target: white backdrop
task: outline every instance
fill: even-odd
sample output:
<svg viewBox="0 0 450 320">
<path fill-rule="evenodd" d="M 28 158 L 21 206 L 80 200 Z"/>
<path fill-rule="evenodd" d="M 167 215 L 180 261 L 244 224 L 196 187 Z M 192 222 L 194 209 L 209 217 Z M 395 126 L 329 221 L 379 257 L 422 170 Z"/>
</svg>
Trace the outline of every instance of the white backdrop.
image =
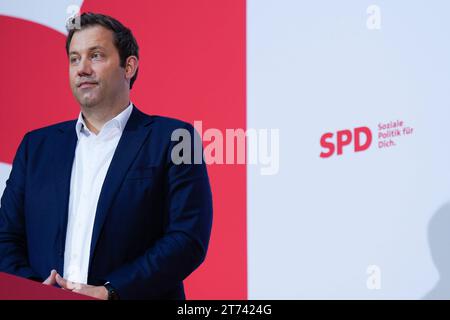
<svg viewBox="0 0 450 320">
<path fill-rule="evenodd" d="M 445 281 L 450 272 L 450 178 L 450 41 L 449 1 L 347 1 L 249 0 L 247 14 L 248 128 L 280 128 L 280 172 L 274 176 L 261 176 L 256 168 L 248 166 L 248 202 L 249 298 L 355 298 L 360 299 L 395 298 L 420 299 L 425 297 L 450 298 L 450 283 Z M 319 157 L 321 151 L 320 138 L 325 133 L 368 126 L 373 134 L 373 143 L 367 151 L 355 153 L 351 147 L 344 148 L 344 154 L 324 159 Z M 414 129 L 412 134 L 393 138 L 396 147 L 378 149 L 378 124 L 402 119 L 405 125 Z M 376 13 L 368 6 L 376 4 Z"/>
</svg>

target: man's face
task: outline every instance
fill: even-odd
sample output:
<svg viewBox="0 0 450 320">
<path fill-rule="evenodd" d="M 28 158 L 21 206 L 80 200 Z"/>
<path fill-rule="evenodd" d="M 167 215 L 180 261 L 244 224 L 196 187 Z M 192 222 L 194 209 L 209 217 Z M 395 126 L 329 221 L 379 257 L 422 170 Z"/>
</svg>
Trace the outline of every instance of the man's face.
<svg viewBox="0 0 450 320">
<path fill-rule="evenodd" d="M 114 44 L 113 32 L 101 26 L 95 25 L 75 32 L 71 41 L 69 49 L 70 79 L 70 83 L 72 91 L 79 104 L 86 108 L 94 107 L 100 104 L 106 104 L 113 105 L 114 101 L 129 85 L 125 77 L 125 69 L 120 66 L 120 59 L 118 51 Z"/>
</svg>

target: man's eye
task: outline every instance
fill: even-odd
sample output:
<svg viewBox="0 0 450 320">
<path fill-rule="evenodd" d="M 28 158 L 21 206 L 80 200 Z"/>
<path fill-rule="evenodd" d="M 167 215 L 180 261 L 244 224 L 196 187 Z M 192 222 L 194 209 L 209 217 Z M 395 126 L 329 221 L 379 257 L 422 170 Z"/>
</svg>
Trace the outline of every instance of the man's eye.
<svg viewBox="0 0 450 320">
<path fill-rule="evenodd" d="M 70 59 L 70 63 L 75 63 L 79 60 L 78 57 L 71 57 Z"/>
<path fill-rule="evenodd" d="M 98 59 L 102 57 L 101 53 L 95 53 L 91 56 L 93 57 L 91 58 Z"/>
</svg>

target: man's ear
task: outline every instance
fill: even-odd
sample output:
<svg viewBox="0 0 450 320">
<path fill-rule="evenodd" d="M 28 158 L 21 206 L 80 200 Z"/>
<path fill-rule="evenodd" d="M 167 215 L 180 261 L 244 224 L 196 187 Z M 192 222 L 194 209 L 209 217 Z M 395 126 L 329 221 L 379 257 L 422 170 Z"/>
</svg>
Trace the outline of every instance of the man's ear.
<svg viewBox="0 0 450 320">
<path fill-rule="evenodd" d="M 138 68 L 139 62 L 138 58 L 135 56 L 129 56 L 126 60 L 124 68 L 125 68 L 125 78 L 129 80 L 135 75 Z"/>
</svg>

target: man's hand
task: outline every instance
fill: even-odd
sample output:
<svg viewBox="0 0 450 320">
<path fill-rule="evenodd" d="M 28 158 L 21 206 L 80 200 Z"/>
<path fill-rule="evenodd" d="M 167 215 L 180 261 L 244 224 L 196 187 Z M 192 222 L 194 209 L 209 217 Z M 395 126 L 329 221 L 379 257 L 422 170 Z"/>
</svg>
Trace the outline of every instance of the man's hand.
<svg viewBox="0 0 450 320">
<path fill-rule="evenodd" d="M 52 285 L 52 286 L 56 284 L 57 283 L 56 280 L 57 271 L 55 270 L 51 270 L 51 272 L 49 276 L 46 280 L 42 282 L 45 285 Z"/>
<path fill-rule="evenodd" d="M 56 273 L 55 278 L 57 284 L 63 289 L 67 290 L 88 296 L 103 300 L 108 300 L 108 293 L 107 289 L 103 286 L 95 286 L 82 284 L 69 281 L 63 278 L 55 272 Z"/>
<path fill-rule="evenodd" d="M 87 285 L 81 284 L 81 288 L 72 290 L 74 292 L 88 296 L 103 300 L 108 300 L 108 292 L 105 286 L 97 286 Z"/>
</svg>

